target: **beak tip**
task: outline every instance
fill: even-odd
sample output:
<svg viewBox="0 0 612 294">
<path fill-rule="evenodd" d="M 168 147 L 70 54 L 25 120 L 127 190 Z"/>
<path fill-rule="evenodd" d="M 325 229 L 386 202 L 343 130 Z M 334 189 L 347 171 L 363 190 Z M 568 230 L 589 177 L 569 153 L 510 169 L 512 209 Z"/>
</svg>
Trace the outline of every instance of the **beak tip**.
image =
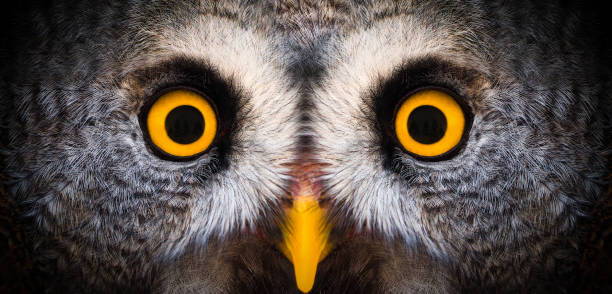
<svg viewBox="0 0 612 294">
<path fill-rule="evenodd" d="M 312 290 L 312 285 L 311 285 L 307 287 L 308 286 L 304 286 L 300 287 L 298 284 L 298 288 L 302 293 L 306 293 L 310 292 L 311 288 Z"/>
<path fill-rule="evenodd" d="M 302 285 L 298 284 L 297 286 L 299 290 L 303 293 L 307 293 L 310 292 L 313 286 L 311 282 L 310 284 L 304 285 Z"/>
<path fill-rule="evenodd" d="M 296 272 L 296 283 L 297 287 L 301 292 L 306 293 L 310 292 L 312 289 L 314 284 L 316 269 L 315 267 L 315 271 L 311 273 L 310 274 L 303 271 L 299 271 L 299 269 L 295 269 L 299 272 Z"/>
</svg>

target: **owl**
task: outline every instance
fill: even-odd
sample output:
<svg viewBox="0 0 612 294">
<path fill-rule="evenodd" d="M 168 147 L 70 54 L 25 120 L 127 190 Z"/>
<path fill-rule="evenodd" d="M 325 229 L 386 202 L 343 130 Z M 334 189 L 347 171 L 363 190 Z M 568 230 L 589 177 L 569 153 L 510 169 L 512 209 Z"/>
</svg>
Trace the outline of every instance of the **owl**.
<svg viewBox="0 0 612 294">
<path fill-rule="evenodd" d="M 486 1 L 220 1 L 54 1 L 46 4 L 26 3 L 10 11 L 2 59 L 0 94 L 1 171 L 8 214 L 15 217 L 30 263 L 20 282 L 36 292 L 101 293 L 358 293 L 564 292 L 577 289 L 592 222 L 606 199 L 612 117 L 609 55 L 596 11 L 572 2 Z"/>
</svg>

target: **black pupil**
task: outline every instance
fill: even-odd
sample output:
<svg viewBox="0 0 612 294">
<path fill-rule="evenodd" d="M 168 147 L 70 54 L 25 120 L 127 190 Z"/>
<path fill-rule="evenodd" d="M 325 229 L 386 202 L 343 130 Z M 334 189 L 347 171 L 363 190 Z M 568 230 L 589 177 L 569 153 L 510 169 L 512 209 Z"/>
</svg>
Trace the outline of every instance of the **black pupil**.
<svg viewBox="0 0 612 294">
<path fill-rule="evenodd" d="M 202 136 L 204 129 L 204 119 L 199 110 L 191 106 L 184 105 L 174 108 L 167 116 L 165 122 L 166 131 L 169 137 L 175 142 L 183 144 L 187 144 L 195 142 Z"/>
<path fill-rule="evenodd" d="M 445 134 L 447 126 L 447 122 L 445 116 L 438 108 L 427 105 L 417 107 L 411 112 L 408 119 L 408 130 L 411 137 L 418 142 L 424 144 L 431 144 L 440 140 Z"/>
</svg>

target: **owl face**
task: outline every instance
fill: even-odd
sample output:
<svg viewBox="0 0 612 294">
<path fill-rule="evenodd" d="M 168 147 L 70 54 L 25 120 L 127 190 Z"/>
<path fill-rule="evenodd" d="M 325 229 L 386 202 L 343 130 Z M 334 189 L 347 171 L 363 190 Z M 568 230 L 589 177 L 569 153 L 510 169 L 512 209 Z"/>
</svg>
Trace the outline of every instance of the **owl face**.
<svg viewBox="0 0 612 294">
<path fill-rule="evenodd" d="M 9 177 L 9 195 L 22 204 L 32 246 L 59 289 L 73 276 L 85 282 L 68 286 L 76 292 L 97 288 L 107 291 L 131 289 L 158 292 L 347 292 L 442 292 L 472 289 L 511 290 L 520 287 L 543 291 L 558 281 L 558 270 L 570 272 L 581 249 L 576 247 L 583 219 L 600 197 L 605 171 L 606 130 L 610 121 L 600 109 L 606 98 L 589 77 L 603 74 L 582 49 L 588 41 L 560 44 L 549 32 L 556 22 L 579 25 L 579 17 L 558 18 L 562 11 L 553 5 L 520 9 L 477 3 L 328 3 L 258 2 L 254 3 L 161 1 L 152 3 L 59 5 L 30 11 L 32 22 L 23 25 L 29 37 L 16 36 L 14 61 L 1 72 L 6 81 L 0 96 L 3 124 L 7 126 L 3 170 Z M 534 19 L 533 15 L 546 12 L 549 18 Z M 570 40 L 575 31 L 563 30 Z"/>
</svg>

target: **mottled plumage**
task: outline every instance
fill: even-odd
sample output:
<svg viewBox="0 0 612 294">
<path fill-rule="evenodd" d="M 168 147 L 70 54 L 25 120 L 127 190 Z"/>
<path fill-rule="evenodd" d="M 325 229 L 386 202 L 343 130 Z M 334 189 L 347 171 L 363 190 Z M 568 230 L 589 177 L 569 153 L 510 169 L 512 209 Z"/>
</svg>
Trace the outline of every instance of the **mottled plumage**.
<svg viewBox="0 0 612 294">
<path fill-rule="evenodd" d="M 572 289 L 584 246 L 585 225 L 593 209 L 604 200 L 611 131 L 610 56 L 597 37 L 590 10 L 573 3 L 413 1 L 125 1 L 83 2 L 59 1 L 46 6 L 35 5 L 16 11 L 2 59 L 0 95 L 2 169 L 9 198 L 19 204 L 28 244 L 50 292 L 67 292 L 246 293 L 297 293 L 291 264 L 276 247 L 281 237 L 278 225 L 290 201 L 291 185 L 296 182 L 296 166 L 310 166 L 309 173 L 301 174 L 322 192 L 321 205 L 329 211 L 334 249 L 320 265 L 313 293 L 362 293 L 545 292 Z M 153 153 L 142 128 L 142 109 L 158 91 L 177 85 L 203 90 L 215 102 L 220 124 L 218 140 L 207 153 L 191 161 L 169 161 Z M 443 87 L 456 93 L 470 111 L 467 136 L 455 155 L 440 161 L 423 161 L 404 152 L 393 139 L 392 122 L 397 103 L 408 91 L 425 86 Z"/>
</svg>

